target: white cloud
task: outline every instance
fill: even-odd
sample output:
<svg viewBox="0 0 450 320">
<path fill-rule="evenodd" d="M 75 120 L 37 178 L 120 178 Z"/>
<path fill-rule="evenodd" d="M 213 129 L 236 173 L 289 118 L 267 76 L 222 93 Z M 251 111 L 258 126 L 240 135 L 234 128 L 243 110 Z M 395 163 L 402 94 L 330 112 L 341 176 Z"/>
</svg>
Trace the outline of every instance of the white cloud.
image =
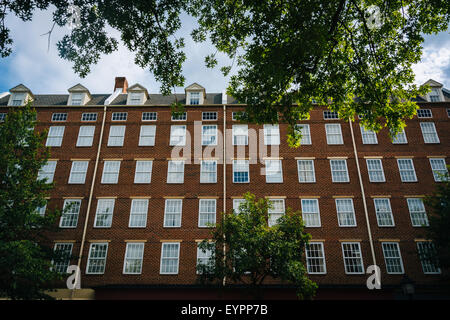
<svg viewBox="0 0 450 320">
<path fill-rule="evenodd" d="M 57 53 L 56 42 L 70 31 L 66 28 L 55 27 L 51 40 L 50 50 L 47 50 L 47 36 L 40 36 L 49 30 L 52 24 L 51 11 L 37 11 L 31 22 L 24 22 L 13 16 L 8 17 L 7 24 L 11 29 L 11 35 L 14 41 L 13 53 L 9 58 L 0 59 L 0 69 L 4 75 L 0 80 L 0 91 L 5 91 L 20 83 L 26 84 L 34 93 L 66 93 L 68 88 L 78 83 L 84 84 L 92 93 L 112 93 L 115 76 L 125 76 L 130 84 L 140 83 L 153 93 L 159 92 L 159 85 L 148 70 L 144 70 L 134 64 L 134 54 L 121 45 L 117 51 L 110 55 L 103 56 L 98 64 L 93 66 L 90 74 L 84 79 L 79 78 L 74 72 L 71 63 L 60 58 Z M 183 28 L 177 33 L 177 37 L 185 37 L 187 60 L 182 68 L 186 79 L 186 85 L 196 82 L 204 86 L 208 92 L 221 92 L 227 85 L 229 77 L 224 77 L 220 72 L 219 67 L 229 64 L 230 60 L 224 55 L 218 53 L 219 66 L 214 69 L 207 69 L 204 64 L 204 57 L 209 54 L 214 53 L 215 49 L 208 43 L 195 43 L 189 35 L 196 23 L 193 18 L 182 15 Z M 421 84 L 431 78 L 444 84 L 446 88 L 450 87 L 450 38 L 447 33 L 441 33 L 435 36 L 427 36 L 424 44 L 423 57 L 421 62 L 413 66 L 416 77 L 416 83 Z M 178 93 L 183 92 L 183 88 L 175 88 Z"/>
<path fill-rule="evenodd" d="M 429 35 L 425 37 L 425 41 L 423 45 L 423 52 L 421 61 L 413 66 L 413 70 L 416 76 L 416 84 L 424 84 L 427 80 L 432 79 L 444 84 L 444 87 L 449 88 L 450 86 L 450 38 L 448 32 L 443 32 L 436 35 Z"/>
</svg>

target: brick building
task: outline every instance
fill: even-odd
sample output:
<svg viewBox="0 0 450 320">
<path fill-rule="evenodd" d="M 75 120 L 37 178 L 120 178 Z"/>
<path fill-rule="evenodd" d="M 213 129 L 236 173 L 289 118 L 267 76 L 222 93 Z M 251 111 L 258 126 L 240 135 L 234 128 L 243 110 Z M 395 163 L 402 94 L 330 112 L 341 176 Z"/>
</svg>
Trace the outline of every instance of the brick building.
<svg viewBox="0 0 450 320">
<path fill-rule="evenodd" d="M 53 237 L 55 249 L 70 251 L 75 258 L 55 267 L 66 270 L 67 266 L 80 264 L 82 289 L 74 292 L 74 298 L 145 298 L 149 299 L 243 297 L 243 291 L 237 288 L 223 293 L 197 285 L 196 262 L 208 257 L 197 252 L 198 241 L 209 238 L 210 231 L 205 222 L 214 222 L 220 212 L 237 209 L 243 194 L 249 190 L 258 197 L 267 197 L 275 203 L 269 224 L 288 207 L 302 211 L 308 232 L 313 236 L 305 257 L 310 278 L 319 285 L 317 298 L 402 298 L 401 283 L 405 276 L 414 281 L 416 296 L 442 297 L 448 289 L 439 284 L 443 270 L 420 259 L 419 253 L 429 250 L 431 245 L 425 238 L 428 210 L 420 199 L 432 191 L 440 179 L 438 172 L 444 173 L 450 152 L 450 92 L 433 80 L 427 81 L 433 90 L 425 97 L 416 98 L 420 109 L 415 117 L 408 121 L 404 132 L 392 141 L 386 129 L 376 134 L 360 127 L 357 119 L 350 124 L 324 107 L 316 106 L 309 120 L 301 121 L 303 140 L 300 148 L 292 149 L 286 144 L 286 125 L 256 125 L 239 123 L 234 116 L 246 107 L 223 93 L 207 93 L 203 87 L 195 83 L 185 89 L 185 93 L 166 97 L 158 94 L 150 94 L 139 83 L 129 87 L 126 78 L 116 78 L 113 94 L 92 94 L 80 84 L 68 89 L 68 94 L 33 94 L 25 85 L 18 85 L 0 98 L 0 121 L 11 107 L 32 99 L 37 112 L 37 131 L 49 129 L 46 145 L 51 147 L 51 159 L 38 175 L 56 183 L 48 199 L 48 208 L 61 208 L 70 203 L 75 203 L 72 210 L 61 217 L 59 226 L 62 230 Z M 277 283 L 267 283 L 266 298 L 295 298 L 294 289 Z M 368 290 L 366 268 L 374 263 L 381 268 L 381 290 Z M 174 118 L 169 105 L 176 99 L 186 105 L 185 113 Z M 68 298 L 71 292 L 63 288 L 56 294 Z M 38 209 L 45 215 L 46 207 Z"/>
</svg>

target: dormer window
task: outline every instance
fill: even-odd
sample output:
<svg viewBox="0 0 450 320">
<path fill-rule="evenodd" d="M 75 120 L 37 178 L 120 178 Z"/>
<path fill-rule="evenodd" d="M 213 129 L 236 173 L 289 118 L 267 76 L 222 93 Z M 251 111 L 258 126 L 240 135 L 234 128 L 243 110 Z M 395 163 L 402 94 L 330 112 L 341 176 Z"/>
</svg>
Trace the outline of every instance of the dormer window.
<svg viewBox="0 0 450 320">
<path fill-rule="evenodd" d="M 141 105 L 145 103 L 149 99 L 149 95 L 147 89 L 141 85 L 137 83 L 128 88 L 127 92 L 127 100 L 126 104 L 129 105 Z"/>
<path fill-rule="evenodd" d="M 67 105 L 78 106 L 82 106 L 87 104 L 92 98 L 90 93 L 88 89 L 82 85 L 78 84 L 68 89 L 69 95 L 67 102 Z"/>
<path fill-rule="evenodd" d="M 133 105 L 138 105 L 142 104 L 142 101 L 143 93 L 139 92 L 133 92 L 131 93 L 130 94 L 130 104 Z"/>
<path fill-rule="evenodd" d="M 23 105 L 24 100 L 25 96 L 25 93 L 14 93 L 12 97 L 12 100 L 11 105 L 14 106 L 19 106 Z"/>
<path fill-rule="evenodd" d="M 430 102 L 439 102 L 441 101 L 440 90 L 439 88 L 432 88 L 431 92 L 429 94 L 429 98 Z"/>
<path fill-rule="evenodd" d="M 206 93 L 205 88 L 196 83 L 194 83 L 189 86 L 185 88 L 185 97 L 186 105 L 201 105 L 205 104 L 206 97 Z"/>
<path fill-rule="evenodd" d="M 71 105 L 82 105 L 82 104 L 84 93 L 72 93 Z"/>
<path fill-rule="evenodd" d="M 200 103 L 200 92 L 192 92 L 190 93 L 190 97 L 189 104 L 192 105 L 199 105 Z"/>
</svg>

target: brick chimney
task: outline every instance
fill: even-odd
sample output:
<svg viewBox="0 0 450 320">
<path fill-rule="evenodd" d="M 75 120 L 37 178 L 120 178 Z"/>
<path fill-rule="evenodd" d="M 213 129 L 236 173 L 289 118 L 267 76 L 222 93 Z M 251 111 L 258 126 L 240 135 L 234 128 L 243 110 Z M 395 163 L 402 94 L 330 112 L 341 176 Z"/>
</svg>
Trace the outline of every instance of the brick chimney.
<svg viewBox="0 0 450 320">
<path fill-rule="evenodd" d="M 121 89 L 122 93 L 127 93 L 128 85 L 128 81 L 127 83 L 126 77 L 116 77 L 115 80 L 114 93 L 117 89 Z"/>
</svg>

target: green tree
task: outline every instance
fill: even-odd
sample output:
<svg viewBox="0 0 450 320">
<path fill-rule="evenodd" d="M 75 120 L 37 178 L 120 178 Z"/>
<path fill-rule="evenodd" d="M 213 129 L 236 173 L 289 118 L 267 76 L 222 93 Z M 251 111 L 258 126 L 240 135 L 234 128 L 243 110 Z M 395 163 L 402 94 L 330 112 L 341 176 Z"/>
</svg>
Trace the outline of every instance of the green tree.
<svg viewBox="0 0 450 320">
<path fill-rule="evenodd" d="M 55 224 L 60 212 L 50 210 L 43 216 L 37 212 L 37 208 L 46 205 L 46 195 L 53 186 L 44 179 L 37 179 L 38 172 L 46 163 L 49 156 L 49 150 L 42 145 L 47 133 L 35 133 L 33 129 L 35 125 L 36 113 L 28 103 L 25 107 L 15 107 L 10 109 L 4 122 L 0 124 L 0 253 L 0 297 L 7 297 L 13 299 L 47 299 L 51 297 L 43 291 L 50 288 L 52 282 L 60 278 L 59 274 L 51 268 L 51 261 L 59 261 L 65 257 L 53 252 L 52 248 L 46 245 L 46 233 L 55 230 Z"/>
<path fill-rule="evenodd" d="M 239 213 L 234 212 L 230 214 L 222 213 L 221 221 L 213 229 L 211 239 L 202 241 L 198 246 L 203 252 L 210 251 L 211 255 L 210 261 L 204 261 L 196 266 L 200 276 L 199 280 L 204 283 L 222 284 L 222 279 L 226 279 L 227 284 L 239 284 L 244 285 L 253 292 L 256 298 L 262 298 L 262 286 L 267 278 L 277 279 L 285 283 L 293 284 L 297 289 L 298 298 L 312 298 L 317 287 L 315 283 L 308 279 L 303 261 L 304 248 L 311 236 L 304 232 L 304 227 L 300 211 L 293 212 L 289 207 L 286 214 L 279 218 L 276 224 L 270 227 L 268 225 L 268 211 L 272 205 L 268 199 L 257 199 L 252 193 L 246 193 L 244 202 L 239 207 Z"/>
<path fill-rule="evenodd" d="M 92 65 L 98 62 L 102 54 L 108 54 L 118 49 L 118 40 L 108 33 L 107 25 L 118 31 L 125 46 L 135 54 L 135 64 L 148 69 L 161 84 L 162 94 L 170 95 L 172 88 L 185 85 L 182 66 L 186 58 L 183 38 L 176 36 L 187 13 L 199 22 L 190 35 L 197 42 L 210 40 L 217 52 L 205 56 L 205 63 L 209 68 L 218 66 L 216 53 L 225 53 L 233 62 L 220 68 L 226 76 L 235 67 L 227 92 L 247 105 L 246 115 L 242 120 L 258 123 L 289 123 L 288 140 L 291 145 L 299 146 L 300 133 L 294 127 L 297 120 L 307 118 L 315 102 L 328 106 L 344 119 L 362 115 L 363 126 L 377 131 L 386 126 L 396 133 L 404 126 L 404 120 L 415 115 L 417 106 L 411 99 L 426 92 L 427 88 L 415 86 L 412 65 L 420 61 L 422 54 L 423 35 L 447 30 L 450 19 L 450 7 L 447 1 L 435 0 L 340 0 L 330 1 L 308 0 L 242 0 L 228 1 L 206 0 L 95 0 L 85 1 L 73 0 L 74 4 L 79 7 L 79 26 L 56 43 L 61 58 L 72 62 L 76 73 L 83 77 L 89 73 Z M 70 2 L 58 0 L 3 0 L 0 15 L 0 52 L 3 57 L 11 53 L 12 40 L 5 22 L 6 14 L 13 14 L 25 21 L 30 20 L 35 9 L 55 8 L 53 16 L 54 25 L 63 26 L 74 17 L 68 10 Z"/>
<path fill-rule="evenodd" d="M 427 196 L 424 201 L 428 206 L 432 208 L 432 214 L 430 214 L 429 218 L 428 239 L 432 240 L 435 250 L 430 256 L 424 258 L 430 260 L 433 264 L 438 265 L 443 268 L 450 268 L 450 232 L 449 234 L 450 226 L 450 177 L 448 173 L 444 176 L 442 176 L 441 183 L 437 184 L 436 189 L 431 196 Z"/>
</svg>

